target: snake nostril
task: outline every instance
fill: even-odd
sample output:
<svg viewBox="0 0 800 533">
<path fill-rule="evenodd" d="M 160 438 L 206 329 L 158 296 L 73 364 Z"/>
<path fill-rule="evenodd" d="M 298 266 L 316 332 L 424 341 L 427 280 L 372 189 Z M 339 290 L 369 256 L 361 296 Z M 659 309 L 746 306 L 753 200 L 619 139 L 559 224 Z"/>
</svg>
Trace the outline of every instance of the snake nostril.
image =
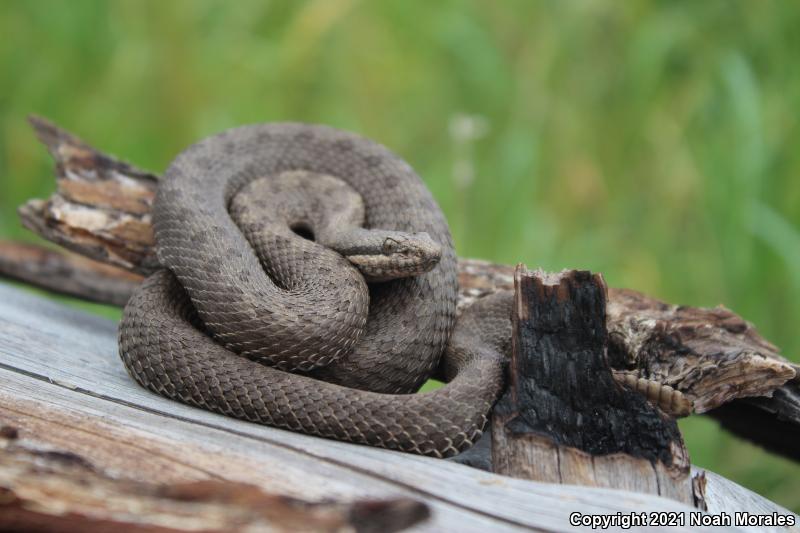
<svg viewBox="0 0 800 533">
<path fill-rule="evenodd" d="M 297 235 L 307 240 L 311 241 L 315 241 L 315 236 L 313 231 L 311 227 L 305 222 L 297 222 L 290 225 L 290 229 Z"/>
</svg>

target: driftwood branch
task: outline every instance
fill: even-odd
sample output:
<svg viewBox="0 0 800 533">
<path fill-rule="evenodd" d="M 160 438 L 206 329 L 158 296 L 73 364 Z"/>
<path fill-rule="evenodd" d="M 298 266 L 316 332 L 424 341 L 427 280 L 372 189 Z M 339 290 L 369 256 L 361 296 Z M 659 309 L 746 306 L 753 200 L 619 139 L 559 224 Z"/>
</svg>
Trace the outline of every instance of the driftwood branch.
<svg viewBox="0 0 800 533">
<path fill-rule="evenodd" d="M 654 379 L 679 390 L 693 400 L 695 412 L 706 413 L 719 420 L 726 429 L 774 452 L 800 461 L 800 447 L 795 445 L 800 434 L 800 368 L 779 355 L 778 349 L 760 336 L 754 326 L 724 307 L 700 308 L 668 304 L 632 290 L 608 288 L 607 325 L 609 333 L 609 361 L 612 367 L 620 369 L 635 368 L 642 376 Z M 472 260 L 460 260 L 460 295 L 459 306 L 463 307 L 480 297 L 498 290 L 514 290 L 513 267 Z M 662 374 L 650 374 L 652 368 Z"/>
<path fill-rule="evenodd" d="M 772 397 L 756 398 L 743 398 L 723 405 L 708 413 L 719 421 L 724 428 L 772 451 L 793 459 L 800 461 L 800 410 L 800 379 L 796 378 L 775 390 Z"/>
<path fill-rule="evenodd" d="M 58 293 L 91 301 L 123 307 L 133 290 L 142 280 L 141 276 L 77 254 L 26 243 L 0 241 L 0 272 L 7 277 Z"/>
<path fill-rule="evenodd" d="M 607 314 L 609 337 L 609 358 L 613 367 L 673 387 L 693 402 L 696 413 L 710 412 L 732 401 L 744 402 L 758 410 L 761 424 L 732 429 L 768 446 L 763 429 L 780 419 L 791 427 L 800 427 L 800 396 L 798 392 L 798 368 L 779 355 L 777 348 L 764 340 L 750 324 L 723 307 L 708 309 L 670 305 L 634 291 L 610 288 L 608 292 Z M 40 118 L 31 118 L 31 125 L 56 161 L 56 191 L 48 200 L 30 200 L 18 209 L 24 225 L 41 236 L 78 254 L 138 275 L 146 275 L 158 267 L 154 252 L 150 210 L 157 186 L 158 177 L 100 152 L 73 135 Z M 471 260 L 460 260 L 459 309 L 479 297 L 499 289 L 513 289 L 513 271 L 512 267 Z M 116 304 L 125 299 L 129 281 L 119 281 L 123 273 L 110 271 L 103 274 L 92 273 L 84 279 L 105 279 L 115 287 L 109 291 L 107 302 Z M 46 275 L 29 277 L 27 281 L 48 288 L 59 284 Z M 72 294 L 103 301 L 89 290 L 76 289 Z M 0 270 L 9 274 L 8 261 L 0 262 Z M 20 263 L 19 258 L 12 253 L 10 263 Z M 776 451 L 787 453 L 785 449 L 773 446 Z M 78 278 L 74 272 L 67 277 Z"/>
<path fill-rule="evenodd" d="M 89 258 L 141 274 L 149 273 L 158 266 L 154 254 L 150 212 L 157 185 L 157 177 L 98 151 L 76 137 L 42 119 L 31 117 L 31 123 L 38 137 L 48 149 L 55 160 L 57 192 L 47 201 L 31 200 L 17 209 L 23 225 L 46 239 Z"/>
<path fill-rule="evenodd" d="M 639 394 L 616 384 L 607 361 L 606 286 L 601 276 L 584 271 L 567 271 L 557 274 L 547 274 L 541 271 L 531 272 L 520 266 L 515 273 L 515 300 L 512 315 L 513 330 L 509 388 L 496 406 L 492 416 L 493 470 L 498 473 L 553 483 L 609 487 L 658 494 L 690 504 L 694 503 L 688 455 L 675 420 L 661 413 Z"/>
<path fill-rule="evenodd" d="M 377 533 L 400 531 L 429 517 L 428 506 L 410 499 L 340 502 L 311 502 L 265 492 L 255 485 L 214 479 L 158 484 L 111 476 L 82 456 L 69 451 L 49 448 L 42 449 L 19 443 L 17 429 L 3 425 L 0 433 L 0 531 L 38 531 L 94 533 L 116 531 L 178 532 L 183 531 L 292 531 L 327 532 L 351 531 Z"/>
</svg>

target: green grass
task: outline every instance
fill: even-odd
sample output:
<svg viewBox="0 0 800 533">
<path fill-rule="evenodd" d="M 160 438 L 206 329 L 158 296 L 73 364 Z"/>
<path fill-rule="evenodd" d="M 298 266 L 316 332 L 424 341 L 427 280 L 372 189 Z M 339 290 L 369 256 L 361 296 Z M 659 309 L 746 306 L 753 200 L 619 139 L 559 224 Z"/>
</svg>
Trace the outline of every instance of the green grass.
<svg viewBox="0 0 800 533">
<path fill-rule="evenodd" d="M 310 2 L 106 1 L 3 1 L 0 12 L 0 238 L 26 238 L 13 209 L 24 200 L 52 191 L 51 163 L 30 132 L 24 117 L 33 112 L 49 117 L 102 148 L 159 172 L 179 150 L 198 138 L 241 123 L 282 120 L 315 121 L 357 131 L 391 146 L 419 171 L 447 213 L 460 255 L 555 269 L 574 266 L 603 272 L 611 286 L 629 286 L 673 302 L 706 306 L 723 303 L 752 322 L 789 357 L 800 362 L 800 339 L 795 330 L 800 319 L 800 92 L 800 8 L 791 2 L 681 1 L 444 2 L 320 0 Z M 721 432 L 714 423 L 697 417 L 682 424 L 694 462 L 721 473 L 794 510 L 800 512 L 800 467 L 762 452 Z"/>
</svg>

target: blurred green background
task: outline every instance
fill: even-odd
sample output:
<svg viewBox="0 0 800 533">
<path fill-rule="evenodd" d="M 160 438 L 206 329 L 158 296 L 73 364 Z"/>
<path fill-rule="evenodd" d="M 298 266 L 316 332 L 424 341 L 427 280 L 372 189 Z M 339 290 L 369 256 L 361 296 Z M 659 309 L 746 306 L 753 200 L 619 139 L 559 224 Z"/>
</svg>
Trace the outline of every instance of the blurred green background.
<svg viewBox="0 0 800 533">
<path fill-rule="evenodd" d="M 460 255 L 554 269 L 577 267 L 603 272 L 610 285 L 635 288 L 672 302 L 703 306 L 723 303 L 754 323 L 793 360 L 800 361 L 800 134 L 796 113 L 800 105 L 800 5 L 792 2 L 657 2 L 653 1 L 443 2 L 321 0 L 306 2 L 262 1 L 2 1 L 0 13 L 0 238 L 32 238 L 18 223 L 14 208 L 29 197 L 46 196 L 53 188 L 51 161 L 26 124 L 27 113 L 43 114 L 97 146 L 160 173 L 178 151 L 199 138 L 238 124 L 282 120 L 314 121 L 356 131 L 390 146 L 419 171 L 448 215 Z M 681 424 L 694 464 L 712 469 L 796 511 L 800 511 L 800 467 L 723 433 L 713 421 L 696 416 Z"/>
</svg>

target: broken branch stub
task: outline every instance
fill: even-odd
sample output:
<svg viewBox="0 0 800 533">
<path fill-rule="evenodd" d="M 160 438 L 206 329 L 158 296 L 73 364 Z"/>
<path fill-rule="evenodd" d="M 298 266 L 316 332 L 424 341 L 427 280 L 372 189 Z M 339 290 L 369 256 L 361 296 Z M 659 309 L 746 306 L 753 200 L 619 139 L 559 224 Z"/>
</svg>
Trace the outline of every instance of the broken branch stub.
<svg viewBox="0 0 800 533">
<path fill-rule="evenodd" d="M 512 314 L 513 334 L 508 390 L 495 408 L 492 426 L 494 472 L 548 482 L 618 488 L 658 494 L 687 503 L 694 503 L 688 455 L 676 423 L 650 404 L 642 395 L 616 384 L 607 362 L 606 289 L 602 276 L 584 271 L 566 271 L 556 274 L 529 271 L 520 265 L 515 272 L 515 302 Z"/>
</svg>

